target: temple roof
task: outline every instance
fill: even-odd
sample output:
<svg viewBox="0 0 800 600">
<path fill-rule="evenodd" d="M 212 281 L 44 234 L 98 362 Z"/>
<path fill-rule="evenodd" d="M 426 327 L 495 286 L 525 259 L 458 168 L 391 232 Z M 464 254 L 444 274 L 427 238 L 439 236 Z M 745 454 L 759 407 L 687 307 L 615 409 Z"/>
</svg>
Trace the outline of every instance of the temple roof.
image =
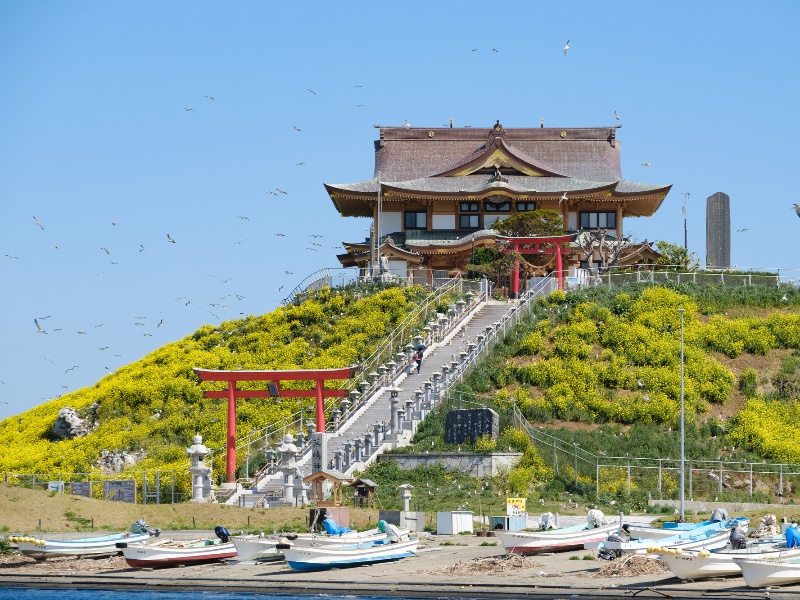
<svg viewBox="0 0 800 600">
<path fill-rule="evenodd" d="M 590 180 L 603 181 L 621 179 L 620 144 L 616 139 L 616 126 L 595 128 L 504 128 L 498 123 L 492 128 L 430 128 L 380 127 L 376 150 L 375 177 L 379 174 L 382 180 L 395 181 L 408 180 L 449 171 L 469 157 L 479 154 L 498 142 L 503 146 L 515 149 L 515 153 L 553 173 Z"/>
<path fill-rule="evenodd" d="M 622 179 L 620 163 L 620 144 L 616 139 L 616 127 L 590 128 L 525 128 L 505 129 L 498 121 L 493 128 L 446 128 L 380 127 L 380 139 L 375 142 L 375 175 L 370 179 L 350 184 L 324 184 L 342 216 L 372 216 L 372 204 L 381 190 L 388 201 L 393 196 L 462 196 L 483 197 L 498 194 L 513 196 L 560 195 L 565 192 L 572 197 L 595 200 L 606 198 L 641 200 L 643 205 L 626 209 L 626 214 L 634 216 L 653 214 L 670 189 L 671 185 L 651 185 Z"/>
</svg>

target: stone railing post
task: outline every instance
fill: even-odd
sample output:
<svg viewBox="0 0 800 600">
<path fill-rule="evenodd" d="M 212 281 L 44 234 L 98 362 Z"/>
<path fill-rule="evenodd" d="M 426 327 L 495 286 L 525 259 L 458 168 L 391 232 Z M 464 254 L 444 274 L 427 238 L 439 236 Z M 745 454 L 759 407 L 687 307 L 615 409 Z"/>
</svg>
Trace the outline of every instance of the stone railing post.
<svg viewBox="0 0 800 600">
<path fill-rule="evenodd" d="M 368 431 L 364 436 L 364 454 L 365 458 L 370 456 L 372 452 L 372 436 Z"/>
<path fill-rule="evenodd" d="M 343 472 L 349 469 L 351 463 L 351 459 L 352 445 L 350 440 L 346 440 L 344 444 L 343 461 Z"/>
<path fill-rule="evenodd" d="M 375 423 L 373 426 L 373 435 L 375 442 L 376 447 L 380 445 L 384 438 L 381 434 L 382 423 Z"/>
<path fill-rule="evenodd" d="M 337 449 L 334 453 L 334 460 L 335 470 L 339 472 L 342 472 L 342 451 Z"/>
<path fill-rule="evenodd" d="M 358 405 L 361 395 L 358 391 L 352 390 L 349 395 L 350 397 L 350 408 L 354 411 Z"/>
<path fill-rule="evenodd" d="M 354 462 L 360 462 L 362 459 L 362 441 L 360 437 L 356 437 L 354 441 Z"/>
<path fill-rule="evenodd" d="M 378 379 L 380 383 L 379 385 L 382 387 L 388 384 L 386 380 L 387 367 L 384 365 L 380 365 L 377 370 L 378 372 Z"/>
</svg>

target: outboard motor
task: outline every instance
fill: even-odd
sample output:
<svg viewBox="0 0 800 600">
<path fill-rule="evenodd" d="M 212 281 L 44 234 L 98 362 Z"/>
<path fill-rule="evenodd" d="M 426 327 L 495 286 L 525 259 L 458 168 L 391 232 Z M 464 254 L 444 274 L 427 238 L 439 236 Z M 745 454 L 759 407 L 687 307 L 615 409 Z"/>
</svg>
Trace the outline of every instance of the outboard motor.
<svg viewBox="0 0 800 600">
<path fill-rule="evenodd" d="M 229 542 L 230 538 L 230 534 L 226 528 L 221 526 L 216 526 L 214 530 L 215 535 L 224 543 Z"/>
<path fill-rule="evenodd" d="M 602 548 L 598 554 L 598 557 L 604 560 L 613 560 L 622 556 L 622 551 L 605 548 Z M 617 533 L 612 533 L 607 536 L 607 541 L 620 542 L 620 543 L 628 541 L 626 537 Z"/>
<path fill-rule="evenodd" d="M 154 528 L 148 525 L 142 518 L 133 523 L 131 527 L 131 531 L 135 534 L 149 533 L 151 535 L 158 537 L 161 532 L 161 528 Z"/>
<path fill-rule="evenodd" d="M 731 527 L 730 539 L 729 537 L 731 549 L 736 550 L 742 549 L 746 548 L 746 539 L 744 534 L 737 526 Z"/>
<path fill-rule="evenodd" d="M 596 528 L 609 524 L 603 512 L 597 509 L 590 509 L 587 514 L 587 526 L 590 528 Z"/>
<path fill-rule="evenodd" d="M 729 516 L 727 510 L 723 508 L 718 508 L 713 511 L 711 515 L 710 522 L 722 522 L 728 520 Z"/>
</svg>

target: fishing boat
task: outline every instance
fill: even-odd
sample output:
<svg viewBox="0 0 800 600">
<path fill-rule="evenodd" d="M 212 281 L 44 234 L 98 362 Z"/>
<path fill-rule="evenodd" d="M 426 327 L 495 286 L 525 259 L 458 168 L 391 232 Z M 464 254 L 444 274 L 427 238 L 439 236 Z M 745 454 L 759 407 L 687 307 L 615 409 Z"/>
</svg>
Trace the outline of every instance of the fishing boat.
<svg viewBox="0 0 800 600">
<path fill-rule="evenodd" d="M 765 587 L 797 583 L 800 582 L 800 557 L 766 559 L 746 558 L 733 558 L 740 570 L 748 587 Z"/>
<path fill-rule="evenodd" d="M 243 561 L 247 561 L 264 562 L 284 559 L 283 552 L 276 547 L 280 540 L 278 537 L 267 537 L 256 535 L 231 536 L 231 539 L 236 549 L 238 560 Z"/>
<path fill-rule="evenodd" d="M 415 555 L 417 550 L 418 541 L 417 537 L 395 542 L 389 539 L 335 545 L 317 546 L 291 546 L 287 544 L 281 549 L 290 568 L 297 571 L 310 571 L 352 567 L 400 560 Z"/>
<path fill-rule="evenodd" d="M 679 579 L 690 580 L 712 577 L 723 577 L 742 576 L 742 571 L 737 561 L 739 559 L 756 560 L 781 560 L 800 557 L 800 548 L 787 548 L 785 542 L 780 541 L 757 540 L 746 548 L 740 549 L 725 549 L 710 551 L 706 549 L 685 551 L 661 554 L 661 559 Z"/>
<path fill-rule="evenodd" d="M 729 520 L 728 512 L 724 509 L 716 509 L 712 513 L 709 519 L 704 521 L 695 523 L 680 521 L 672 521 L 663 523 L 662 527 L 657 527 L 641 524 L 623 524 L 622 528 L 633 539 L 642 539 L 659 540 L 665 538 L 671 537 L 678 533 L 688 531 L 697 531 L 705 527 Z"/>
<path fill-rule="evenodd" d="M 120 550 L 117 546 L 118 542 L 146 543 L 152 536 L 157 537 L 160 533 L 160 529 L 152 528 L 141 519 L 131 526 L 131 531 L 96 536 L 65 539 L 55 539 L 39 538 L 28 536 L 9 536 L 9 541 L 15 544 L 21 553 L 32 558 L 44 558 L 66 556 L 98 556 L 119 554 Z"/>
<path fill-rule="evenodd" d="M 635 553 L 639 554 L 652 553 L 659 554 L 670 548 L 679 548 L 683 550 L 706 549 L 710 550 L 723 548 L 729 543 L 731 528 L 744 526 L 749 520 L 745 518 L 735 518 L 721 522 L 717 522 L 690 530 L 679 531 L 672 536 L 656 540 L 648 538 L 629 538 L 619 533 L 612 533 L 603 541 L 586 543 L 583 548 L 590 549 L 600 549 L 600 558 L 611 559 L 627 554 Z"/>
<path fill-rule="evenodd" d="M 506 552 L 516 554 L 523 555 L 579 549 L 590 543 L 604 541 L 611 532 L 619 529 L 619 522 L 607 522 L 600 511 L 589 511 L 587 522 L 568 527 L 552 529 L 545 529 L 533 532 L 523 531 L 494 530 L 495 536 L 499 538 Z M 545 513 L 540 520 L 540 524 L 547 521 L 546 517 L 550 513 Z"/>
<path fill-rule="evenodd" d="M 174 540 L 167 539 L 146 544 L 138 543 L 118 542 L 117 546 L 121 551 L 128 565 L 132 567 L 159 567 L 181 565 L 192 565 L 213 562 L 237 557 L 237 550 L 226 529 L 222 527 L 215 527 L 216 539 Z"/>
</svg>

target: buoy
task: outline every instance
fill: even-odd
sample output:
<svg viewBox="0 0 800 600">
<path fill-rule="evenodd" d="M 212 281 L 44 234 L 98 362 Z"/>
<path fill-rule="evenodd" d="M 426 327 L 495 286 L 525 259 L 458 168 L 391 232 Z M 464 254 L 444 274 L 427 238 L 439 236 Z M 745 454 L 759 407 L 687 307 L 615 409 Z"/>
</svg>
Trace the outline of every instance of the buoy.
<svg viewBox="0 0 800 600">
<path fill-rule="evenodd" d="M 706 549 L 701 549 L 698 554 L 702 557 L 707 557 L 711 555 L 710 551 Z"/>
<path fill-rule="evenodd" d="M 683 552 L 684 551 L 680 548 L 676 548 L 675 550 L 675 554 L 677 555 L 681 555 Z"/>
</svg>

